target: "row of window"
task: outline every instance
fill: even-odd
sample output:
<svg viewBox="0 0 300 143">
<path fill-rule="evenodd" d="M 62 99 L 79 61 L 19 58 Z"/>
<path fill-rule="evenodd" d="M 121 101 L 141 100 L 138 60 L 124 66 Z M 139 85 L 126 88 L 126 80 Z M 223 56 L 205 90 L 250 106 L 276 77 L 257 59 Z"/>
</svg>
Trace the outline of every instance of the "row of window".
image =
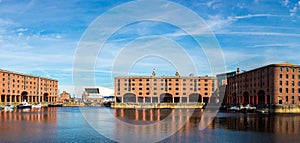
<svg viewBox="0 0 300 143">
<path fill-rule="evenodd" d="M 153 95 L 157 95 L 157 92 L 154 92 Z M 148 93 L 147 91 L 146 95 L 150 95 L 149 91 Z M 209 93 L 205 93 L 203 94 L 207 96 L 208 94 Z M 117 92 L 117 95 L 120 95 L 120 92 Z M 142 95 L 142 92 L 139 92 L 139 95 Z M 181 94 L 186 95 L 188 94 L 184 92 L 184 93 Z M 179 93 L 175 93 L 175 95 L 179 95 Z"/>
<path fill-rule="evenodd" d="M 203 80 L 203 79 L 190 79 L 189 81 L 191 82 L 195 81 L 193 82 L 198 81 L 200 82 L 202 80 Z M 166 81 L 172 81 L 172 79 L 160 79 L 160 81 L 163 81 L 161 82 Z M 135 79 L 129 79 L 130 82 L 131 81 L 135 81 Z M 208 82 L 208 79 L 204 79 L 204 80 L 205 81 L 203 82 Z M 124 79 L 125 83 L 126 81 L 127 83 L 128 79 Z M 182 79 L 183 81 L 187 81 L 187 79 Z M 157 81 L 157 79 L 153 79 L 153 81 Z M 179 79 L 175 79 L 175 81 L 179 81 Z M 140 81 L 144 81 L 141 79 L 137 80 Z M 120 79 L 118 79 L 118 82 L 120 82 Z M 149 81 L 149 79 L 146 79 L 146 81 Z"/>
<path fill-rule="evenodd" d="M 195 89 L 201 90 L 201 88 L 195 88 L 197 89 L 191 88 L 189 89 L 192 90 L 197 90 Z M 124 90 L 126 90 L 131 89 L 129 88 L 124 88 Z M 156 86 L 155 88 L 154 86 L 153 90 L 157 90 Z M 166 89 L 170 90 L 172 90 L 172 88 L 167 88 Z M 175 88 L 176 91 L 180 90 L 178 89 L 180 88 Z M 207 89 L 209 88 L 204 88 L 205 91 L 209 90 Z M 160 88 L 161 90 L 165 90 L 165 89 L 165 88 Z M 130 90 L 135 90 L 135 88 L 130 88 L 132 89 Z M 186 90 L 186 88 L 182 88 L 182 90 Z M 146 90 L 151 90 L 148 88 L 146 88 Z M 120 88 L 118 88 L 118 91 L 120 91 Z M 139 88 L 139 90 L 142 90 L 142 88 Z"/>
<path fill-rule="evenodd" d="M 292 81 L 291 84 L 293 87 L 295 85 L 294 81 Z M 289 83 L 288 80 L 287 82 L 286 80 L 285 85 L 287 85 L 288 87 Z M 279 85 L 282 85 L 283 82 L 281 81 L 279 81 Z M 298 86 L 300 86 L 300 81 L 298 81 Z"/>
<path fill-rule="evenodd" d="M 289 78 L 289 74 L 287 74 L 285 76 L 287 80 Z M 295 79 L 295 75 L 291 75 L 291 79 Z M 279 74 L 279 77 L 282 78 L 283 78 L 283 74 Z M 300 75 L 298 75 L 298 79 L 300 79 Z"/>
<path fill-rule="evenodd" d="M 291 68 L 287 67 L 283 68 L 284 67 L 280 67 L 280 72 L 284 71 L 283 70 L 284 68 L 286 72 L 289 72 L 289 69 L 291 69 L 291 72 L 295 72 L 295 68 Z M 300 69 L 298 69 L 298 73 L 300 73 Z"/>
<path fill-rule="evenodd" d="M 129 84 L 125 83 L 124 82 L 124 86 L 127 86 Z M 191 83 L 190 82 L 190 86 L 193 86 L 195 84 Z M 162 83 L 159 85 L 163 86 L 166 84 Z M 135 83 L 132 83 L 131 86 L 135 86 Z M 139 86 L 143 86 L 142 83 L 139 83 Z M 157 83 L 153 83 L 154 86 L 157 86 Z M 167 84 L 170 86 L 172 86 L 172 83 Z M 186 86 L 186 83 L 181 84 L 184 86 Z M 149 83 L 146 83 L 146 86 L 149 86 Z M 179 86 L 179 84 L 177 83 L 174 85 Z M 208 86 L 208 84 L 204 84 L 204 86 Z M 199 86 L 201 86 L 201 84 L 196 84 Z M 119 83 L 118 85 L 120 85 Z"/>
<path fill-rule="evenodd" d="M 295 89 L 293 88 L 292 87 L 289 91 L 289 88 L 285 88 L 285 93 L 289 93 L 290 90 L 292 92 L 290 93 L 295 93 Z M 279 88 L 279 92 L 282 93 L 283 93 L 283 89 L 281 88 Z M 300 88 L 298 88 L 298 93 L 300 93 Z"/>
</svg>

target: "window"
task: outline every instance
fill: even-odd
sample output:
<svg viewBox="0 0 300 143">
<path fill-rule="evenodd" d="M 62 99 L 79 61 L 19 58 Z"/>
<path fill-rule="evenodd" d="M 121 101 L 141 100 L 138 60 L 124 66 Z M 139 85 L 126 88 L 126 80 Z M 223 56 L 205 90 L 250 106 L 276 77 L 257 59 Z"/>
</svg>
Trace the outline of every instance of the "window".
<svg viewBox="0 0 300 143">
<path fill-rule="evenodd" d="M 183 86 L 186 86 L 186 83 L 183 83 Z"/>
<path fill-rule="evenodd" d="M 288 66 L 287 68 L 286 66 L 286 72 L 290 71 L 289 70 Z"/>
<path fill-rule="evenodd" d="M 172 90 L 172 88 L 169 88 L 169 90 Z"/>
<path fill-rule="evenodd" d="M 142 79 L 139 79 L 139 81 L 142 81 Z"/>
<path fill-rule="evenodd" d="M 139 95 L 142 95 L 142 92 L 139 92 Z"/>
<path fill-rule="evenodd" d="M 157 90 L 156 86 L 155 88 L 154 86 L 154 90 Z"/>
<path fill-rule="evenodd" d="M 186 88 L 183 88 L 183 90 L 186 90 Z"/>
<path fill-rule="evenodd" d="M 282 72 L 282 67 L 280 67 L 280 72 Z"/>
<path fill-rule="evenodd" d="M 288 93 L 288 88 L 286 88 L 286 93 Z"/>
<path fill-rule="evenodd" d="M 292 86 L 294 86 L 294 81 L 291 82 Z"/>
<path fill-rule="evenodd" d="M 296 71 L 294 70 L 296 69 L 292 68 L 292 72 Z"/>
<path fill-rule="evenodd" d="M 177 90 L 179 90 L 179 88 L 174 89 Z"/>
<path fill-rule="evenodd" d="M 288 102 L 288 96 L 286 96 L 286 102 Z"/>
<path fill-rule="evenodd" d="M 300 102 L 300 96 L 298 96 L 298 102 Z"/>
<path fill-rule="evenodd" d="M 288 79 L 288 74 L 286 74 L 286 79 Z"/>
<path fill-rule="evenodd" d="M 139 86 L 142 86 L 142 83 L 139 83 Z"/>
<path fill-rule="evenodd" d="M 292 75 L 292 79 L 294 79 L 294 75 Z"/>
<path fill-rule="evenodd" d="M 288 81 L 286 81 L 286 85 L 288 86 Z"/>
<path fill-rule="evenodd" d="M 139 90 L 142 90 L 142 88 L 139 88 Z"/>
<path fill-rule="evenodd" d="M 208 88 L 205 88 L 205 90 L 208 90 Z"/>
<path fill-rule="evenodd" d="M 279 88 L 279 92 L 282 93 L 282 88 Z M 299 88 L 299 92 L 300 94 L 300 90 Z"/>
<path fill-rule="evenodd" d="M 158 85 L 156 84 L 158 83 L 154 83 L 154 86 Z"/>
<path fill-rule="evenodd" d="M 294 93 L 294 88 L 292 88 L 292 93 Z"/>
<path fill-rule="evenodd" d="M 300 81 L 298 81 L 298 86 L 300 86 Z"/>
<path fill-rule="evenodd" d="M 280 74 L 280 78 L 282 78 L 282 74 Z"/>
<path fill-rule="evenodd" d="M 300 75 L 298 75 L 298 79 L 300 79 Z"/>
<path fill-rule="evenodd" d="M 146 83 L 147 86 L 149 86 L 149 83 Z"/>
<path fill-rule="evenodd" d="M 279 85 L 282 85 L 282 81 L 279 81 Z"/>
<path fill-rule="evenodd" d="M 149 88 L 146 88 L 146 90 L 149 90 Z"/>
</svg>

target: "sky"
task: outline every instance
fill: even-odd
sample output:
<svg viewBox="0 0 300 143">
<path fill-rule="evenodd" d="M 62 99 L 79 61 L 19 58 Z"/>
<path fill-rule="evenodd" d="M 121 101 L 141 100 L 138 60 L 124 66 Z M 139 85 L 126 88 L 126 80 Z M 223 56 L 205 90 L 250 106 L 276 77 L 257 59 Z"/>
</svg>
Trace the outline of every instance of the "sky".
<svg viewBox="0 0 300 143">
<path fill-rule="evenodd" d="M 270 64 L 289 62 L 299 65 L 300 45 L 300 0 L 294 0 L 249 0 L 245 1 L 235 0 L 226 1 L 222 0 L 175 0 L 158 3 L 148 0 L 147 5 L 140 5 L 138 1 L 92 0 L 67 0 L 63 1 L 53 0 L 0 0 L 0 69 L 57 79 L 59 83 L 59 92 L 66 91 L 74 94 L 74 84 L 87 85 L 91 87 L 91 83 L 103 87 L 113 88 L 113 76 L 134 75 L 150 75 L 154 69 L 159 76 L 169 75 L 173 76 L 177 70 L 184 76 L 191 74 L 198 75 L 216 75 L 219 71 L 214 73 L 214 68 L 219 68 L 224 63 L 224 71 L 234 71 L 238 67 L 245 71 Z M 202 21 L 191 20 L 196 14 Z M 151 18 L 137 21 L 132 20 L 149 16 Z M 118 27 L 112 33 L 108 34 L 114 27 Z M 206 31 L 210 34 L 209 38 L 205 37 Z M 212 45 L 219 47 L 208 48 Z M 175 23 L 168 23 L 168 19 Z M 101 44 L 100 39 L 105 39 Z"/>
</svg>

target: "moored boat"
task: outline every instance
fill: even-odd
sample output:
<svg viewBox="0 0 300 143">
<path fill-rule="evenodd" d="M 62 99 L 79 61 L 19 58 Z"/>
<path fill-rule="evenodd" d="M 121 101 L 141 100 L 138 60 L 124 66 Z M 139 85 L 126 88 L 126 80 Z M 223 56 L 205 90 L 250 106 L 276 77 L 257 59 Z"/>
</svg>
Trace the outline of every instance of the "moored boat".
<svg viewBox="0 0 300 143">
<path fill-rule="evenodd" d="M 41 108 L 42 106 L 42 104 L 40 103 L 36 105 L 32 105 L 32 108 Z"/>
<path fill-rule="evenodd" d="M 48 104 L 48 107 L 62 107 L 64 105 L 61 103 L 51 103 L 53 104 Z"/>
<path fill-rule="evenodd" d="M 33 106 L 25 101 L 24 101 L 22 102 L 18 105 L 17 106 L 18 110 L 19 109 L 31 108 Z"/>
<path fill-rule="evenodd" d="M 14 110 L 14 106 L 9 104 L 8 104 L 4 107 L 4 111 L 13 111 Z"/>
</svg>

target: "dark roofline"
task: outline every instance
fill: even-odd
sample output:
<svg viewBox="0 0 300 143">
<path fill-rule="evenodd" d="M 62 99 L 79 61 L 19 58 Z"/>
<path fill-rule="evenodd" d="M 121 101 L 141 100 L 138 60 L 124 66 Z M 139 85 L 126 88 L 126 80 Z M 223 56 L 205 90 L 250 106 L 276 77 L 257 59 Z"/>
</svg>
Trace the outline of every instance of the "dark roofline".
<svg viewBox="0 0 300 143">
<path fill-rule="evenodd" d="M 32 77 L 45 79 L 57 81 L 58 83 L 58 80 L 56 79 L 49 78 L 38 76 L 33 75 L 29 74 L 26 74 L 15 72 L 10 71 L 1 69 L 0 70 L 2 72 L 14 74 L 25 76 L 27 76 Z"/>
</svg>

